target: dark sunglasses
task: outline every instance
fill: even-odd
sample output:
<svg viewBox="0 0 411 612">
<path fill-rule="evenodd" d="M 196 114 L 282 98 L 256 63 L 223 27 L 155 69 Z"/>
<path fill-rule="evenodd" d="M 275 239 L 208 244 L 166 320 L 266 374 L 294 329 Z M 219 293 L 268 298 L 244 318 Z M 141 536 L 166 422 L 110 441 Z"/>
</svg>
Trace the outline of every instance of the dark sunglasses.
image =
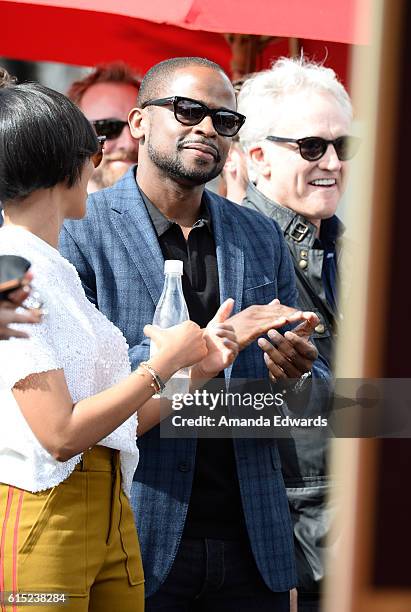
<svg viewBox="0 0 411 612">
<path fill-rule="evenodd" d="M 150 100 L 142 104 L 142 108 L 149 106 L 173 106 L 175 119 L 180 123 L 184 125 L 193 126 L 198 124 L 207 116 L 211 117 L 214 128 L 219 135 L 229 137 L 235 136 L 238 132 L 245 121 L 246 117 L 236 112 L 223 108 L 215 109 L 211 109 L 201 102 L 189 98 L 178 96 L 174 96 L 165 98 Z"/>
<path fill-rule="evenodd" d="M 91 156 L 91 159 L 95 169 L 96 168 L 100 165 L 103 157 L 103 154 L 104 144 L 106 140 L 106 136 L 97 136 L 99 147 L 97 152 Z"/>
<path fill-rule="evenodd" d="M 115 139 L 119 137 L 125 125 L 128 125 L 128 122 L 112 118 L 104 119 L 92 121 L 91 122 L 98 136 L 105 136 L 107 140 Z"/>
<path fill-rule="evenodd" d="M 334 140 L 329 140 L 319 137 L 307 137 L 299 139 L 295 139 L 272 136 L 267 136 L 266 139 L 270 141 L 277 142 L 294 143 L 298 145 L 301 156 L 308 161 L 316 161 L 322 158 L 326 152 L 329 145 L 332 144 L 340 161 L 346 161 L 352 158 L 357 153 L 362 139 L 352 136 L 342 136 Z"/>
</svg>

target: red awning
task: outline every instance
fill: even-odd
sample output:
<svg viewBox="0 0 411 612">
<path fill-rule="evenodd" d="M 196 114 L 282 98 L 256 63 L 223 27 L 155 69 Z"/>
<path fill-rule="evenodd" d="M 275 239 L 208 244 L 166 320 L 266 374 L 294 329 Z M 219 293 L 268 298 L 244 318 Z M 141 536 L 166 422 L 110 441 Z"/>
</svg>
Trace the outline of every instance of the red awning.
<svg viewBox="0 0 411 612">
<path fill-rule="evenodd" d="M 364 45 L 369 40 L 366 24 L 359 28 L 355 13 L 358 7 L 366 14 L 365 5 L 369 6 L 370 0 L 248 0 L 225 1 L 217 0 L 75 0 L 39 0 L 29 3 L 22 0 L 0 0 L 0 55 L 16 59 L 47 60 L 83 65 L 93 65 L 99 62 L 122 59 L 144 70 L 154 63 L 171 56 L 188 55 L 202 55 L 219 62 L 227 69 L 231 50 L 220 33 L 259 34 Z"/>
<path fill-rule="evenodd" d="M 222 33 L 226 32 L 269 35 L 325 40 L 355 44 L 364 44 L 368 40 L 364 25 L 358 27 L 356 23 L 356 11 L 360 4 L 359 0 L 238 0 L 234 2 L 215 0 L 180 0 L 172 2 L 168 0 L 121 1 L 107 0 L 38 0 L 31 2 L 16 0 L 14 4 L 55 7 L 108 13 L 191 29 Z"/>
</svg>

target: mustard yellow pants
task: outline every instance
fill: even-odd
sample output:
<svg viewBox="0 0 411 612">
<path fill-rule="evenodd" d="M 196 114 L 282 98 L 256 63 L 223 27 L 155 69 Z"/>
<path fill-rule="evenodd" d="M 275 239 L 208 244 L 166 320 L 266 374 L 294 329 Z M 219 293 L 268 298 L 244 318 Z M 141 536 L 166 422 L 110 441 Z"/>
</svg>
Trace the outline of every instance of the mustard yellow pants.
<svg viewBox="0 0 411 612">
<path fill-rule="evenodd" d="M 23 608 L 30 612 L 144 612 L 144 579 L 139 545 L 131 509 L 122 489 L 118 451 L 98 446 L 85 453 L 81 462 L 67 480 L 53 488 L 35 494 L 0 483 L 0 594 L 0 612 L 17 612 Z"/>
</svg>

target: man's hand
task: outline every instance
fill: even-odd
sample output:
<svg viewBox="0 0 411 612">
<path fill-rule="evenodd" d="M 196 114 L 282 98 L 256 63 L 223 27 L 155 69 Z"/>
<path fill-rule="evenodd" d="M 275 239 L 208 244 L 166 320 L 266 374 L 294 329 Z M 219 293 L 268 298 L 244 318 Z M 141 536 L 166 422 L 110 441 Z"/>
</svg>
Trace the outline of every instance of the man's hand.
<svg viewBox="0 0 411 612">
<path fill-rule="evenodd" d="M 305 373 L 311 370 L 313 363 L 318 358 L 318 352 L 315 346 L 310 342 L 309 337 L 313 332 L 319 321 L 318 317 L 313 313 L 306 311 L 303 315 L 304 321 L 292 331 L 287 331 L 284 336 L 274 329 L 269 330 L 267 334 L 271 342 L 259 337 L 258 344 L 264 352 L 264 359 L 268 369 L 270 379 L 274 382 L 291 378 L 299 379 Z"/>
<path fill-rule="evenodd" d="M 234 329 L 236 335 L 240 350 L 242 350 L 263 334 L 267 334 L 268 330 L 282 327 L 288 323 L 295 323 L 299 321 L 304 321 L 305 317 L 303 312 L 285 305 L 282 305 L 278 299 L 275 299 L 267 305 L 253 305 L 234 315 L 227 320 L 227 323 L 231 324 Z"/>
<path fill-rule="evenodd" d="M 204 359 L 191 368 L 191 379 L 209 379 L 214 377 L 222 370 L 232 364 L 238 354 L 239 349 L 234 330 L 232 326 L 226 322 L 232 311 L 234 304 L 234 300 L 230 298 L 221 305 L 213 319 L 209 322 L 205 330 L 203 336 L 206 341 L 208 353 Z"/>
</svg>

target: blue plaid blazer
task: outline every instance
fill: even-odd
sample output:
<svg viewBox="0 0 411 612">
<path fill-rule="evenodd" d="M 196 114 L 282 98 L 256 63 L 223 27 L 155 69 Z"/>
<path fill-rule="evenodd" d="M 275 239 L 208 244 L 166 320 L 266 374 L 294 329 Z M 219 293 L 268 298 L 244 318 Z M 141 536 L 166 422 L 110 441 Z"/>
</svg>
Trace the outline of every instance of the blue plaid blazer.
<svg viewBox="0 0 411 612">
<path fill-rule="evenodd" d="M 142 331 L 145 323 L 151 323 L 163 286 L 163 256 L 151 222 L 136 185 L 133 168 L 112 187 L 93 194 L 89 197 L 87 214 L 85 220 L 66 222 L 61 235 L 61 253 L 77 267 L 88 297 L 124 334 L 130 347 L 130 359 L 134 368 L 149 355 L 149 344 Z M 153 594 L 164 581 L 173 563 L 181 538 L 191 491 L 196 450 L 196 439 L 160 439 L 158 426 L 142 436 L 138 442 L 141 453 L 132 493 L 132 500 L 141 547 L 146 581 L 146 596 Z M 205 190 L 205 196 L 211 215 L 216 248 L 221 302 L 229 297 L 235 298 L 235 313 L 253 304 L 265 304 L 277 297 L 285 304 L 294 305 L 297 300 L 292 262 L 281 231 L 274 221 Z M 286 591 L 296 584 L 292 529 L 277 447 L 275 440 L 238 439 L 233 441 L 244 514 L 253 553 L 259 570 L 268 587 L 274 591 Z M 261 349 L 254 343 L 241 353 L 232 367 L 226 371 L 226 377 L 247 378 L 263 378 L 267 376 Z"/>
</svg>

